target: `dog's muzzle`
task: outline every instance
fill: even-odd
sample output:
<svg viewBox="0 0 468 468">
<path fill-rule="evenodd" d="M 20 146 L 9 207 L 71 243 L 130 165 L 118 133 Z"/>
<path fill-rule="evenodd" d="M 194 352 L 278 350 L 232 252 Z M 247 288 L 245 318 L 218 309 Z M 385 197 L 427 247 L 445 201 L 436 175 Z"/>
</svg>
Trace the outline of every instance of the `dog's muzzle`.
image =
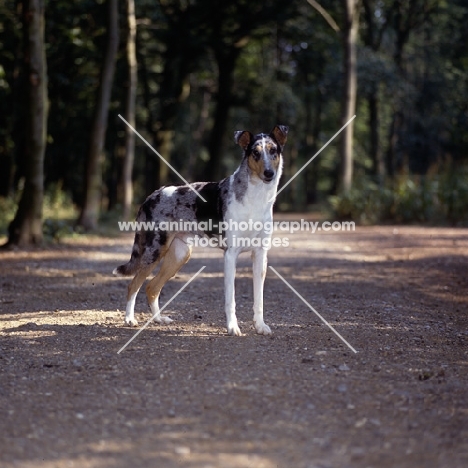
<svg viewBox="0 0 468 468">
<path fill-rule="evenodd" d="M 269 169 L 265 170 L 263 175 L 264 175 L 263 181 L 266 183 L 270 183 L 273 179 L 275 175 L 275 173 L 273 170 Z"/>
</svg>

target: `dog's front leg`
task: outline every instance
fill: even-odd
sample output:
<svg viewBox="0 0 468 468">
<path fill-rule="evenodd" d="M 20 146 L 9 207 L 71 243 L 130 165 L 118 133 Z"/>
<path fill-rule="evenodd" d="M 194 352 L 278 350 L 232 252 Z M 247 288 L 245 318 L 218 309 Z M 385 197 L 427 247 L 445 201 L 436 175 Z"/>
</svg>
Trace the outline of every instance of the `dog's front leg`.
<svg viewBox="0 0 468 468">
<path fill-rule="evenodd" d="M 225 295 L 225 310 L 227 322 L 227 328 L 229 335 L 238 336 L 242 335 L 238 325 L 235 308 L 236 307 L 235 298 L 235 283 L 236 265 L 238 253 L 233 249 L 227 249 L 224 256 L 224 273 Z"/>
<path fill-rule="evenodd" d="M 253 267 L 253 279 L 254 299 L 254 303 L 253 307 L 254 315 L 253 319 L 255 328 L 258 334 L 268 335 L 272 333 L 270 327 L 264 323 L 263 314 L 263 298 L 264 280 L 266 275 L 267 263 L 267 251 L 261 247 L 252 251 Z"/>
</svg>

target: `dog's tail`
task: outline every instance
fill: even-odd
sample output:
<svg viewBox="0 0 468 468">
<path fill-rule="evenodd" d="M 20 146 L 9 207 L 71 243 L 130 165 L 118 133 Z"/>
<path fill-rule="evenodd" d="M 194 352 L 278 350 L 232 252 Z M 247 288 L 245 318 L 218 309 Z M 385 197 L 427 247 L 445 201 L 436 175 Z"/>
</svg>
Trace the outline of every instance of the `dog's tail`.
<svg viewBox="0 0 468 468">
<path fill-rule="evenodd" d="M 131 276 L 137 271 L 141 261 L 142 251 L 141 253 L 140 234 L 138 231 L 135 235 L 135 238 L 130 259 L 127 263 L 119 266 L 113 270 L 113 275 L 118 276 Z"/>
<path fill-rule="evenodd" d="M 132 259 L 126 264 L 121 265 L 113 270 L 113 275 L 118 276 L 132 276 L 136 271 L 138 267 L 139 266 L 135 263 L 137 262 L 132 262 L 133 259 Z"/>
</svg>

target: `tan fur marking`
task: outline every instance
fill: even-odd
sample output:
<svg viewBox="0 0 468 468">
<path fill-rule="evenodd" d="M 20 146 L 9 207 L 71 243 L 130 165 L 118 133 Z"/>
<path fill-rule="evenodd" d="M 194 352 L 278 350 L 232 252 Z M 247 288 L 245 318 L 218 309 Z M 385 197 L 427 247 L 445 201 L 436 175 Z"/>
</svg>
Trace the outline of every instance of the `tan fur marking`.
<svg viewBox="0 0 468 468">
<path fill-rule="evenodd" d="M 150 275 L 152 271 L 156 266 L 157 262 L 139 269 L 132 280 L 128 286 L 127 303 L 133 295 L 138 292 L 145 280 Z"/>
<path fill-rule="evenodd" d="M 176 237 L 167 249 L 162 261 L 160 269 L 157 275 L 150 281 L 146 287 L 146 294 L 149 302 L 152 303 L 159 295 L 162 289 L 168 280 L 172 278 L 189 259 L 191 255 L 192 247 L 187 245 L 184 241 Z M 186 249 L 181 257 L 180 252 L 184 248 Z M 177 252 L 178 247 L 180 250 Z"/>
<path fill-rule="evenodd" d="M 259 143 L 252 148 L 252 152 L 256 149 L 261 155 L 265 151 L 269 159 L 270 157 L 272 167 L 277 171 L 280 164 L 280 158 L 278 153 L 277 157 L 273 159 L 270 154 L 270 150 L 273 148 L 278 149 L 273 143 L 266 143 L 264 148 Z M 254 175 L 261 179 L 262 179 L 264 172 L 265 168 L 262 156 L 259 160 L 254 159 L 253 153 L 251 153 L 248 160 L 248 164 L 250 169 Z"/>
<path fill-rule="evenodd" d="M 248 131 L 245 131 L 241 132 L 236 132 L 236 140 L 239 145 L 240 146 L 245 150 L 249 144 L 251 140 L 252 135 Z"/>
<path fill-rule="evenodd" d="M 156 267 L 157 265 L 164 257 L 172 244 L 174 238 L 174 234 L 168 240 L 160 254 L 159 258 L 154 262 L 152 264 L 140 267 L 132 280 L 128 286 L 127 301 L 139 290 L 146 279 Z"/>
<path fill-rule="evenodd" d="M 248 159 L 248 165 L 253 174 L 254 175 L 261 179 L 263 175 L 264 171 L 264 166 L 263 159 L 255 160 L 255 159 L 252 154 L 251 154 Z M 261 146 L 259 144 L 256 148 L 260 151 L 262 150 Z"/>
</svg>

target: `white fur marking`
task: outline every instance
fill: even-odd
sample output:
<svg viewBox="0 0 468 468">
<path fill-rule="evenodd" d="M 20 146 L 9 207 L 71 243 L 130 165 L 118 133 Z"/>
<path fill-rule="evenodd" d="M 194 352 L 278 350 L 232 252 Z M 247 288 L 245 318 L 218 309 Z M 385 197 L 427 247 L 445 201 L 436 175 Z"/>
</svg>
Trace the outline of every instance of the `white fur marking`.
<svg viewBox="0 0 468 468">
<path fill-rule="evenodd" d="M 151 304 L 150 302 L 150 307 L 152 315 L 154 321 L 160 324 L 168 324 L 173 322 L 174 321 L 170 318 L 165 316 L 161 316 L 159 306 L 159 298 L 158 296 Z"/>
<path fill-rule="evenodd" d="M 138 291 L 132 295 L 128 301 L 126 307 L 125 324 L 128 325 L 133 326 L 137 326 L 138 324 L 137 320 L 134 317 L 134 308 L 137 295 Z"/>
<path fill-rule="evenodd" d="M 234 336 L 241 336 L 242 334 L 238 325 L 236 314 L 235 291 L 235 285 L 236 263 L 239 250 L 230 248 L 225 252 L 224 261 L 224 270 L 225 276 L 224 280 L 225 290 L 225 308 L 227 324 L 228 334 Z"/>
<path fill-rule="evenodd" d="M 172 186 L 168 186 L 170 187 L 166 187 L 162 190 L 162 194 L 163 194 L 168 197 L 171 197 L 177 188 L 178 187 Z"/>
</svg>

